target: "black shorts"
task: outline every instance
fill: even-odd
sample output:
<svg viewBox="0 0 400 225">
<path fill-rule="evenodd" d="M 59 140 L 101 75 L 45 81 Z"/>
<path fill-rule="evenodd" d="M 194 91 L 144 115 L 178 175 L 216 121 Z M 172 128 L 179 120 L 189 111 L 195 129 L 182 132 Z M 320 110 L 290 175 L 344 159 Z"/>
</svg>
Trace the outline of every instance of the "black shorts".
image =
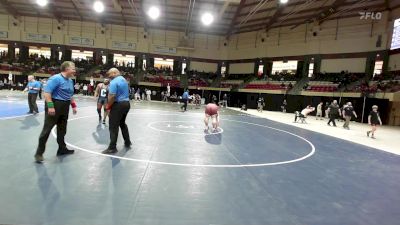
<svg viewBox="0 0 400 225">
<path fill-rule="evenodd" d="M 104 105 L 107 104 L 108 100 L 106 97 L 99 97 L 98 100 L 98 104 Z"/>
</svg>

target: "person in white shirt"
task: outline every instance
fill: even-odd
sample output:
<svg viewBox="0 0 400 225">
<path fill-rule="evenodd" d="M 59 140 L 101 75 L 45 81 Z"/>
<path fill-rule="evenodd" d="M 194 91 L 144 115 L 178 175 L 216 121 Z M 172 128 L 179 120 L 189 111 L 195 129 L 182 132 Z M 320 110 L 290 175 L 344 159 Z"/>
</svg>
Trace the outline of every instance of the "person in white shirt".
<svg viewBox="0 0 400 225">
<path fill-rule="evenodd" d="M 80 87 L 79 83 L 76 83 L 74 86 L 75 90 L 75 94 L 78 94 L 79 93 L 79 89 Z"/>
<path fill-rule="evenodd" d="M 306 108 L 301 111 L 299 115 L 296 112 L 295 117 L 294 123 L 295 122 L 297 122 L 297 119 L 298 117 L 305 118 L 307 117 L 307 115 L 315 110 L 315 107 L 311 107 L 309 104 Z"/>
<path fill-rule="evenodd" d="M 136 88 L 135 96 L 135 100 L 140 101 L 141 100 L 140 95 L 140 88 L 138 88 L 137 90 Z"/>
<path fill-rule="evenodd" d="M 147 89 L 146 93 L 147 97 L 147 101 L 151 101 L 151 90 Z"/>
<path fill-rule="evenodd" d="M 170 85 L 168 82 L 167 87 L 167 91 L 165 97 L 165 101 L 168 101 L 168 99 L 170 96 Z"/>
<path fill-rule="evenodd" d="M 316 120 L 318 120 L 318 118 L 321 120 L 323 120 L 322 114 L 322 110 L 323 102 L 320 102 L 317 106 Z"/>
<path fill-rule="evenodd" d="M 88 86 L 85 84 L 84 83 L 83 89 L 83 93 L 85 96 L 88 95 Z"/>
</svg>

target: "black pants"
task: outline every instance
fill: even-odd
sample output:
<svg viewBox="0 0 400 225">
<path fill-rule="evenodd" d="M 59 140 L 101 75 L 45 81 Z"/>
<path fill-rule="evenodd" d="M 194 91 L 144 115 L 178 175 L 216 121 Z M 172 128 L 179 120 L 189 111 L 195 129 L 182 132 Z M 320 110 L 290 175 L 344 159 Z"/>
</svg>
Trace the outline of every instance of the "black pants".
<svg viewBox="0 0 400 225">
<path fill-rule="evenodd" d="M 333 124 L 333 126 L 336 126 L 335 120 L 336 118 L 336 116 L 329 116 L 328 126 L 329 124 L 330 126 L 331 121 Z"/>
<path fill-rule="evenodd" d="M 295 120 L 294 121 L 296 122 L 298 117 L 301 118 L 306 118 L 303 114 L 299 113 L 298 115 L 296 112 L 295 116 Z"/>
<path fill-rule="evenodd" d="M 38 93 L 39 99 L 42 99 L 42 89 L 40 89 L 40 91 Z"/>
<path fill-rule="evenodd" d="M 183 106 L 182 104 L 181 109 L 184 109 L 185 112 L 187 110 L 188 100 L 189 99 L 182 99 L 183 103 Z"/>
<path fill-rule="evenodd" d="M 41 155 L 45 152 L 45 146 L 51 131 L 56 124 L 57 126 L 57 140 L 59 147 L 61 151 L 66 149 L 66 145 L 64 139 L 67 129 L 67 124 L 69 111 L 70 101 L 62 101 L 53 99 L 55 114 L 54 116 L 48 115 L 48 108 L 46 103 L 45 108 L 45 119 L 43 128 L 41 133 L 39 137 L 39 143 L 36 154 Z"/>
<path fill-rule="evenodd" d="M 130 103 L 129 101 L 125 101 L 123 102 L 115 102 L 112 107 L 109 116 L 109 125 L 110 139 L 110 143 L 108 149 L 116 149 L 117 140 L 118 138 L 119 128 L 121 128 L 122 135 L 126 144 L 131 144 L 128 127 L 125 121 L 130 109 Z"/>
<path fill-rule="evenodd" d="M 38 108 L 36 102 L 38 94 L 36 93 L 28 93 L 28 97 L 29 111 L 30 113 L 37 112 L 38 112 Z"/>
</svg>

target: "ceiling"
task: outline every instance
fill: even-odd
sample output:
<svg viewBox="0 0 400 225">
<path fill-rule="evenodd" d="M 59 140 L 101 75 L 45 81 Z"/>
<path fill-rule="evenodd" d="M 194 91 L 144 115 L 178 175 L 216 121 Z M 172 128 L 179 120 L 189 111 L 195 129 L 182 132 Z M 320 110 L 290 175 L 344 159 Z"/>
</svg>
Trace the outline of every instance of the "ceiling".
<svg viewBox="0 0 400 225">
<path fill-rule="evenodd" d="M 114 24 L 130 26 L 139 26 L 148 28 L 156 28 L 184 32 L 188 34 L 193 33 L 202 33 L 229 36 L 236 33 L 261 30 L 268 30 L 275 27 L 286 26 L 296 27 L 309 22 L 322 23 L 327 20 L 358 16 L 360 11 L 378 12 L 399 7 L 400 1 L 396 0 L 290 0 L 285 4 L 280 4 L 278 0 L 102 0 L 106 7 L 104 12 L 100 14 L 95 13 L 92 9 L 93 0 L 49 0 L 49 4 L 43 8 L 37 5 L 35 0 L 0 0 L 0 14 L 10 14 L 16 17 L 23 16 L 43 17 L 54 18 L 60 21 L 66 20 L 93 21 L 108 24 Z M 209 28 L 202 25 L 200 18 L 203 11 L 211 11 L 215 16 L 214 22 Z M 152 21 L 145 13 L 152 4 L 160 6 L 161 14 L 158 20 Z"/>
</svg>

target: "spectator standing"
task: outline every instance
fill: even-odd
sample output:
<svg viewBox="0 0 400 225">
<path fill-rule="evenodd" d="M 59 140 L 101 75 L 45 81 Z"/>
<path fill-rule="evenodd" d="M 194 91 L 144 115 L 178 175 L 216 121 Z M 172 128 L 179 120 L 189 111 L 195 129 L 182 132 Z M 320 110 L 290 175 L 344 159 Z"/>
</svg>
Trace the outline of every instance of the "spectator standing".
<svg viewBox="0 0 400 225">
<path fill-rule="evenodd" d="M 287 105 L 287 101 L 288 100 L 284 99 L 281 107 L 283 113 L 286 113 Z"/>
<path fill-rule="evenodd" d="M 151 91 L 152 90 L 148 89 L 146 91 L 147 100 L 146 98 L 147 101 L 151 101 Z"/>
<path fill-rule="evenodd" d="M 135 93 L 135 100 L 140 101 L 141 100 L 140 95 L 140 89 L 139 86 Z"/>
<path fill-rule="evenodd" d="M 349 130 L 349 127 L 350 121 L 353 115 L 357 118 L 357 114 L 355 112 L 351 102 L 349 102 L 345 105 L 344 105 L 342 114 L 345 120 L 345 122 L 343 126 L 345 129 Z"/>
<path fill-rule="evenodd" d="M 42 100 L 42 96 L 43 82 L 44 81 L 40 80 L 38 81 L 40 85 L 40 89 L 38 93 L 38 96 L 40 100 Z"/>
<path fill-rule="evenodd" d="M 88 94 L 88 88 L 87 84 L 84 84 L 83 87 L 83 93 L 86 97 Z"/>
<path fill-rule="evenodd" d="M 142 94 L 141 98 L 142 96 L 142 100 L 147 100 L 145 96 L 147 92 L 147 89 L 145 89 L 142 93 Z"/>
<path fill-rule="evenodd" d="M 213 95 L 212 98 L 212 102 L 213 102 L 217 103 L 218 101 L 216 95 Z"/>
<path fill-rule="evenodd" d="M 80 87 L 79 83 L 77 83 L 74 85 L 75 93 L 76 94 L 80 93 L 79 92 Z"/>
<path fill-rule="evenodd" d="M 383 124 L 382 123 L 380 116 L 379 117 L 378 107 L 379 106 L 375 105 L 373 107 L 372 105 L 372 110 L 369 115 L 368 118 L 368 123 L 371 127 L 372 128 L 369 132 L 368 130 L 367 133 L 368 138 L 371 134 L 371 138 L 374 139 L 375 139 L 375 137 L 374 135 L 376 131 L 378 126 Z"/>
<path fill-rule="evenodd" d="M 167 87 L 166 98 L 167 96 L 166 100 L 168 101 L 168 99 L 171 95 L 170 94 L 170 85 L 168 82 Z"/>
<path fill-rule="evenodd" d="M 330 103 L 328 102 L 326 102 L 325 105 L 324 109 L 325 107 L 325 118 L 329 118 L 329 112 L 328 114 L 329 110 Z"/>
<path fill-rule="evenodd" d="M 334 127 L 336 127 L 336 124 L 335 119 L 342 115 L 341 114 L 339 106 L 337 103 L 337 100 L 334 100 L 330 106 L 329 105 L 328 112 L 329 116 L 329 120 L 327 124 L 330 126 L 331 121 L 332 122 Z"/>
<path fill-rule="evenodd" d="M 227 104 L 228 98 L 227 94 L 225 93 L 223 96 L 222 106 L 226 108 L 227 108 Z"/>
<path fill-rule="evenodd" d="M 257 106 L 257 110 L 258 112 L 262 112 L 264 107 L 265 107 L 265 103 L 264 98 L 260 95 L 259 99 L 258 97 Z"/>
<path fill-rule="evenodd" d="M 322 110 L 323 102 L 320 102 L 317 106 L 316 120 L 318 120 L 318 118 L 321 120 L 323 120 L 322 114 Z"/>
</svg>

